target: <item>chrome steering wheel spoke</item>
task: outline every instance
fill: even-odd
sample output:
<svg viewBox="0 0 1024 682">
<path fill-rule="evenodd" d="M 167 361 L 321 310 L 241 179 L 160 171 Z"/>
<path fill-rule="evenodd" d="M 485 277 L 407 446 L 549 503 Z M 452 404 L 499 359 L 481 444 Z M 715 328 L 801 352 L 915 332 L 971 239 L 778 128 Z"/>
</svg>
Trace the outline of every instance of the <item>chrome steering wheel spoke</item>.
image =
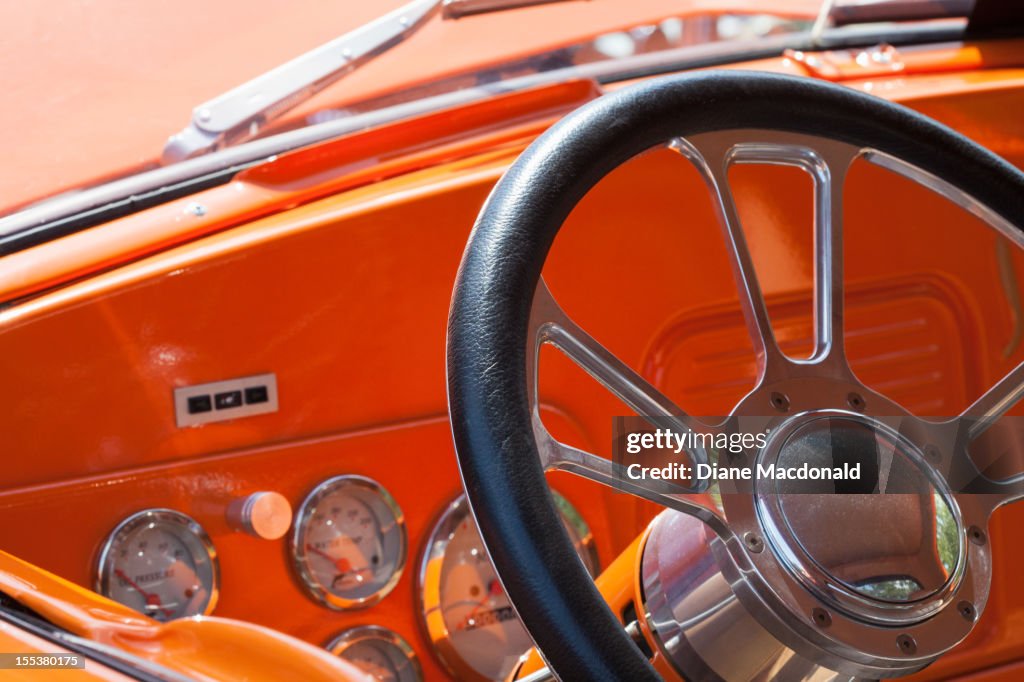
<svg viewBox="0 0 1024 682">
<path fill-rule="evenodd" d="M 627 474 L 625 467 L 619 463 L 557 441 L 546 430 L 539 418 L 534 417 L 534 434 L 545 470 L 569 472 L 602 484 L 614 489 L 692 516 L 707 524 L 715 533 L 724 538 L 732 537 L 732 533 L 718 508 L 708 495 L 696 494 L 707 489 L 706 481 L 700 488 L 689 488 L 664 481 L 645 480 L 641 482 L 632 480 Z"/>
<path fill-rule="evenodd" d="M 971 419 L 972 423 L 968 433 L 968 440 L 973 441 L 979 437 L 992 426 L 1020 401 L 1024 398 L 1024 361 L 1000 380 L 967 408 L 961 416 L 962 419 Z"/>
<path fill-rule="evenodd" d="M 725 536 L 728 531 L 718 509 L 704 493 L 708 490 L 708 481 L 699 481 L 691 487 L 663 481 L 645 480 L 641 482 L 630 479 L 622 464 L 560 442 L 549 433 L 540 417 L 538 386 L 540 348 L 545 344 L 554 346 L 622 402 L 624 406 L 659 427 L 667 427 L 677 432 L 711 430 L 710 426 L 688 415 L 670 399 L 612 353 L 571 319 L 558 304 L 542 277 L 536 290 L 531 312 L 529 336 L 532 345 L 527 352 L 527 388 L 531 403 L 534 433 L 544 470 L 561 470 L 585 477 L 615 489 L 697 517 Z M 708 464 L 708 453 L 703 449 L 693 449 L 687 452 L 694 464 Z"/>
<path fill-rule="evenodd" d="M 944 432 L 941 439 L 954 445 L 939 465 L 965 512 L 983 526 L 998 507 L 1024 499 L 1024 473 L 1019 466 L 1024 456 L 1012 457 L 1024 447 L 1024 432 L 1017 417 L 1006 414 L 1024 398 L 1024 363 L 1021 363 L 1003 377 L 956 418 L 940 426 Z M 1005 463 L 1003 458 L 1013 458 L 1010 464 L 1018 464 L 1013 472 L 996 473 Z"/>
<path fill-rule="evenodd" d="M 686 414 L 667 397 L 640 375 L 619 359 L 572 320 L 558 305 L 542 278 L 536 290 L 531 312 L 529 336 L 533 347 L 528 350 L 527 369 L 528 391 L 535 404 L 537 395 L 538 355 L 541 344 L 550 344 L 561 351 L 638 415 L 662 418 L 680 429 L 705 427 L 702 423 Z"/>
<path fill-rule="evenodd" d="M 850 164 L 863 153 L 861 148 L 833 140 L 777 131 L 730 130 L 674 139 L 670 146 L 694 164 L 707 185 L 725 240 L 742 308 L 758 359 L 759 383 L 770 383 L 800 370 L 792 366 L 814 366 L 816 375 L 826 374 L 844 379 L 852 379 L 843 341 L 844 315 L 842 202 L 845 180 Z M 780 350 L 773 331 L 764 296 L 746 240 L 728 179 L 729 169 L 735 164 L 779 165 L 798 168 L 808 173 L 814 185 L 814 316 L 815 348 L 810 358 L 803 360 L 789 358 Z"/>
<path fill-rule="evenodd" d="M 731 153 L 734 147 L 730 130 L 728 135 L 717 133 L 674 139 L 670 146 L 694 164 L 707 185 L 726 246 L 739 297 L 740 304 L 756 356 L 760 382 L 781 373 L 788 361 L 779 349 L 774 333 L 760 283 L 741 223 L 728 179 Z"/>
</svg>

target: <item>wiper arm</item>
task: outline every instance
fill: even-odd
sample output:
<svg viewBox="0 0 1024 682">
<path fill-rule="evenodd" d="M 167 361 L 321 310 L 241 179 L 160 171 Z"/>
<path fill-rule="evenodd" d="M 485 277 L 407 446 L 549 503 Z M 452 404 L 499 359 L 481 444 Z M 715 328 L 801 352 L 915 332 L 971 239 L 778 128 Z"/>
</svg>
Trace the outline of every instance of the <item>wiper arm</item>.
<svg viewBox="0 0 1024 682">
<path fill-rule="evenodd" d="M 162 163 L 172 163 L 213 151 L 253 136 L 268 122 L 304 101 L 369 60 L 401 42 L 417 30 L 441 8 L 443 0 L 413 0 L 407 4 L 286 63 L 195 108 L 189 125 L 169 139 L 163 150 Z"/>
<path fill-rule="evenodd" d="M 564 0 L 413 0 L 401 7 L 341 36 L 195 108 L 189 125 L 180 132 L 170 137 L 163 150 L 161 160 L 166 165 L 211 152 L 255 136 L 267 123 L 306 100 L 363 64 L 400 43 L 417 31 L 439 10 L 448 19 Z"/>
</svg>

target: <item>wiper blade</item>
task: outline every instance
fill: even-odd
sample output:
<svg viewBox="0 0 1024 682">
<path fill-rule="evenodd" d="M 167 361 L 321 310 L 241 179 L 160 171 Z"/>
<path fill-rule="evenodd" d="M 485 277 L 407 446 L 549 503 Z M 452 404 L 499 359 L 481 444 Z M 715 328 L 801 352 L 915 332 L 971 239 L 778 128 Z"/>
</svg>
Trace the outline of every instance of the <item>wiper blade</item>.
<svg viewBox="0 0 1024 682">
<path fill-rule="evenodd" d="M 195 108 L 189 125 L 169 139 L 162 152 L 162 163 L 172 163 L 207 153 L 253 136 L 268 122 L 304 101 L 369 60 L 401 42 L 417 30 L 441 8 L 442 0 L 414 0 L 405 5 L 288 62 Z"/>
</svg>

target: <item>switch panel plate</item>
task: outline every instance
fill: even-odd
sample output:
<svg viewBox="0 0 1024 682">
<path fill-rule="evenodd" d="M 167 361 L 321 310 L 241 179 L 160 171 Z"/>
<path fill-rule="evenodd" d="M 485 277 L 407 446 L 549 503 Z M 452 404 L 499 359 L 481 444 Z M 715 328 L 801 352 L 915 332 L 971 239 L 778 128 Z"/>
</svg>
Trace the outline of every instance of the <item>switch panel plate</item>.
<svg viewBox="0 0 1024 682">
<path fill-rule="evenodd" d="M 256 415 L 276 412 L 278 408 L 278 397 L 275 373 L 270 373 L 246 377 L 177 388 L 173 391 L 177 426 L 180 428 Z"/>
</svg>

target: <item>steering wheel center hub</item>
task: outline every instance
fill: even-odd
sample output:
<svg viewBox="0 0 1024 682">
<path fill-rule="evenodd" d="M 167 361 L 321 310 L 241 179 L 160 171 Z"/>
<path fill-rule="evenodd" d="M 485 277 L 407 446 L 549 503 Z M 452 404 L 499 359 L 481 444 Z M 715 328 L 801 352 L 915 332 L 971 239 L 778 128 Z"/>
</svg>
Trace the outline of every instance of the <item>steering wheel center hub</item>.
<svg viewBox="0 0 1024 682">
<path fill-rule="evenodd" d="M 761 457 L 762 471 L 773 475 L 758 479 L 757 492 L 759 513 L 770 543 L 786 567 L 814 594 L 851 614 L 889 624 L 923 617 L 921 610 L 906 607 L 915 603 L 921 606 L 939 596 L 950 584 L 960 560 L 960 526 L 953 502 L 929 466 L 923 453 L 888 425 L 864 415 L 833 412 L 797 416 L 783 425 Z"/>
</svg>

